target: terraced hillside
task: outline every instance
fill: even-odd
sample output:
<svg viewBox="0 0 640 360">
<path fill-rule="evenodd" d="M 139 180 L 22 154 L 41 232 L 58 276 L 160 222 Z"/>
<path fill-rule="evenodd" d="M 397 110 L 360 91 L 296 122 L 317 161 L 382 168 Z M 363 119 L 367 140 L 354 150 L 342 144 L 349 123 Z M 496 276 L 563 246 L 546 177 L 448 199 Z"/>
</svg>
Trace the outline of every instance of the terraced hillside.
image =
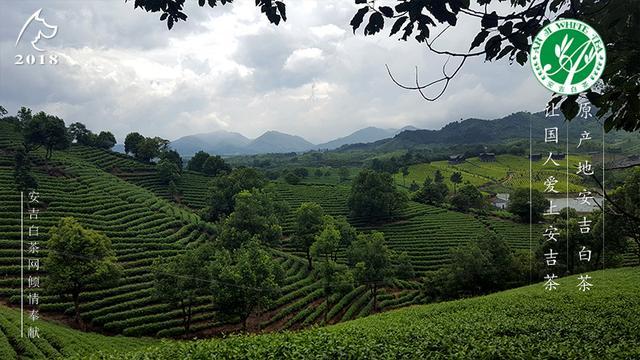
<svg viewBox="0 0 640 360">
<path fill-rule="evenodd" d="M 410 184 L 413 180 L 418 184 L 422 184 L 427 176 L 433 178 L 436 170 L 440 170 L 445 178 L 445 183 L 452 189 L 453 185 L 449 179 L 453 172 L 460 172 L 463 177 L 463 182 L 468 182 L 476 186 L 499 192 L 509 192 L 521 187 L 529 188 L 530 180 L 530 162 L 525 156 L 505 155 L 498 155 L 495 162 L 483 162 L 476 158 L 470 158 L 459 164 L 450 164 L 446 161 L 438 161 L 427 164 L 417 164 L 409 167 L 409 174 L 405 179 L 405 183 Z M 545 159 L 541 161 L 535 161 L 531 163 L 532 169 L 532 184 L 534 189 L 544 190 L 543 182 L 550 176 L 555 176 L 559 183 L 554 187 L 560 191 L 566 191 L 566 164 L 564 160 L 560 162 L 561 166 L 556 168 L 542 165 Z M 581 176 L 571 173 L 569 177 L 569 191 L 574 193 L 582 191 L 583 187 Z M 575 155 L 569 155 L 568 159 L 570 168 L 576 169 L 579 162 L 587 160 L 591 161 L 591 157 Z M 397 174 L 396 178 L 401 180 L 401 175 Z"/>
<path fill-rule="evenodd" d="M 175 255 L 183 251 L 188 244 L 205 241 L 210 235 L 210 225 L 205 223 L 193 212 L 164 200 L 152 192 L 96 167 L 95 161 L 113 162 L 106 158 L 78 156 L 76 150 L 56 152 L 47 169 L 40 164 L 33 170 L 39 184 L 40 199 L 47 207 L 39 216 L 40 240 L 44 245 L 46 230 L 64 216 L 74 216 L 85 226 L 104 233 L 111 239 L 119 261 L 125 269 L 125 275 L 116 286 L 104 290 L 93 289 L 81 295 L 81 315 L 84 321 L 103 331 L 135 336 L 175 336 L 183 334 L 180 311 L 158 300 L 153 294 L 152 277 L 149 266 L 155 258 Z M 320 282 L 307 272 L 304 260 L 290 254 L 274 250 L 274 254 L 286 272 L 282 296 L 264 316 L 263 328 L 271 329 L 294 328 L 324 321 L 324 306 L 321 297 Z M 13 188 L 11 151 L 4 147 L 0 155 L 0 196 L 3 200 L 0 210 L 0 296 L 14 305 L 19 302 L 20 286 L 20 208 L 19 195 Z M 366 315 L 371 311 L 370 293 L 358 288 L 343 298 L 334 298 L 327 320 L 331 323 Z M 382 291 L 380 309 L 392 308 L 419 301 L 417 282 L 395 282 Z M 192 329 L 197 332 L 215 332 L 223 326 L 228 330 L 235 326 L 221 321 L 214 310 L 211 299 L 202 296 L 197 303 Z M 41 293 L 40 311 L 72 314 L 72 305 L 70 301 Z M 41 256 L 46 256 L 46 248 L 41 251 Z"/>
<path fill-rule="evenodd" d="M 428 270 L 436 269 L 448 260 L 448 249 L 492 231 L 504 237 L 513 248 L 528 250 L 530 239 L 534 245 L 539 239 L 537 235 L 542 233 L 538 224 L 531 229 L 536 236 L 530 238 L 530 228 L 528 224 L 522 224 L 495 218 L 487 218 L 485 222 L 474 216 L 414 202 L 410 202 L 410 206 L 400 214 L 395 222 L 378 226 L 367 225 L 364 219 L 349 218 L 350 223 L 363 231 L 372 230 L 382 231 L 391 248 L 400 251 L 407 251 L 418 275 Z M 286 235 L 292 232 L 294 221 L 294 211 L 303 202 L 313 201 L 321 205 L 325 213 L 335 216 L 348 216 L 347 200 L 350 190 L 348 185 L 301 184 L 293 185 L 277 182 L 270 185 L 276 194 L 276 199 L 285 202 L 289 210 L 282 225 Z M 141 170 L 124 175 L 117 175 L 146 188 L 159 195 L 169 196 L 161 186 L 157 173 Z M 179 182 L 185 186 L 193 180 L 200 186 L 192 186 L 191 198 L 206 199 L 206 176 L 196 173 L 188 174 Z M 294 255 L 305 256 L 286 238 L 283 242 L 283 250 Z"/>
<path fill-rule="evenodd" d="M 107 336 L 91 333 L 81 332 L 51 321 L 38 321 L 39 332 L 40 338 L 30 339 L 26 336 L 20 337 L 20 312 L 0 305 L 0 359 L 6 360 L 15 359 L 28 359 L 32 360 L 49 359 L 58 359 L 76 356 L 83 358 L 102 352 L 108 353 L 113 355 L 136 350 L 159 342 L 160 341 L 148 338 L 128 338 L 120 336 Z"/>
<path fill-rule="evenodd" d="M 180 311 L 154 297 L 149 266 L 155 258 L 173 256 L 183 251 L 188 244 L 206 241 L 213 232 L 210 225 L 200 219 L 194 211 L 204 204 L 196 202 L 205 198 L 208 176 L 187 172 L 183 177 L 184 202 L 179 204 L 169 201 L 168 195 L 159 183 L 153 166 L 141 163 L 120 154 L 74 145 L 70 150 L 56 151 L 48 167 L 44 167 L 42 158 L 37 159 L 34 173 L 38 180 L 41 197 L 46 206 L 38 221 L 43 234 L 62 217 L 75 216 L 85 226 L 102 232 L 111 238 L 118 260 L 125 269 L 125 275 L 116 286 L 104 290 L 92 289 L 82 294 L 81 317 L 96 329 L 110 333 L 138 336 L 179 336 L 183 334 Z M 418 276 L 428 270 L 436 269 L 447 261 L 449 248 L 492 231 L 503 235 L 514 248 L 529 248 L 529 226 L 492 218 L 478 217 L 412 202 L 392 223 L 376 226 L 367 225 L 362 219 L 349 218 L 350 222 L 362 230 L 382 230 L 391 248 L 407 252 Z M 306 270 L 306 263 L 286 237 L 281 249 L 274 249 L 273 253 L 287 273 L 281 298 L 256 321 L 263 330 L 294 329 L 323 323 L 326 311 L 328 324 L 370 315 L 373 305 L 370 292 L 359 286 L 344 296 L 331 298 L 332 308 L 326 309 L 322 298 L 321 283 Z M 0 197 L 4 200 L 0 206 L 0 297 L 15 305 L 19 298 L 19 198 L 13 186 L 13 148 L 19 139 L 9 131 L 0 133 Z M 293 221 L 292 211 L 304 201 L 314 201 L 320 204 L 329 215 L 347 215 L 346 199 L 349 191 L 348 186 L 311 184 L 291 185 L 273 182 L 272 187 L 279 199 L 287 202 L 291 211 L 284 224 L 285 233 L 290 233 Z M 384 310 L 423 302 L 419 282 L 395 280 L 380 290 L 379 307 Z M 231 330 L 238 326 L 218 316 L 210 298 L 203 297 L 197 302 L 192 330 L 202 335 Z M 41 311 L 72 314 L 72 304 L 67 300 L 42 293 Z"/>
<path fill-rule="evenodd" d="M 287 332 L 254 336 L 236 336 L 222 340 L 204 340 L 188 342 L 160 344 L 127 355 L 124 359 L 135 360 L 211 359 L 215 358 L 236 359 L 471 359 L 640 359 L 640 317 L 634 315 L 640 312 L 640 268 L 622 268 L 589 273 L 594 285 L 589 292 L 581 292 L 574 286 L 578 281 L 574 276 L 557 279 L 561 286 L 555 291 L 545 291 L 542 283 L 480 297 L 435 304 L 415 306 L 336 325 L 291 333 Z M 118 359 L 121 357 L 96 355 L 93 359 Z"/>
</svg>

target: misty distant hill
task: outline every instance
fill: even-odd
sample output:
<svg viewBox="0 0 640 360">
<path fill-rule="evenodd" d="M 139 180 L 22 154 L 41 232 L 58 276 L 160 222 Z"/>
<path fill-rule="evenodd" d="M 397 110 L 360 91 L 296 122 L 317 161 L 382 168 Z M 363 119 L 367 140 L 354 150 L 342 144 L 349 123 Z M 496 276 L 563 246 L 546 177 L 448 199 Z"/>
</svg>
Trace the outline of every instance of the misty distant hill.
<svg viewBox="0 0 640 360">
<path fill-rule="evenodd" d="M 365 145 L 350 145 L 344 146 L 339 150 L 362 149 L 388 151 L 398 149 L 408 149 L 427 145 L 484 144 L 493 144 L 503 142 L 507 140 L 528 139 L 530 135 L 529 130 L 531 124 L 533 140 L 539 140 L 544 134 L 544 129 L 550 127 L 557 127 L 562 131 L 567 126 L 563 116 L 553 117 L 545 117 L 543 112 L 536 113 L 518 112 L 495 120 L 488 120 L 472 118 L 460 121 L 454 121 L 437 130 L 405 130 L 391 138 L 381 140 Z M 590 132 L 592 137 L 598 137 L 602 135 L 602 129 L 593 118 L 586 119 L 577 117 L 569 123 L 569 137 L 577 141 L 582 131 L 586 130 Z M 622 136 L 617 134 L 609 134 L 613 137 Z"/>
<path fill-rule="evenodd" d="M 245 154 L 247 145 L 252 141 L 239 133 L 224 131 L 217 131 L 209 133 L 191 135 L 183 137 L 171 142 L 170 146 L 182 155 L 192 155 L 199 151 L 204 151 L 213 154 L 222 154 L 226 155 Z"/>
<path fill-rule="evenodd" d="M 252 140 L 238 133 L 222 131 L 185 136 L 171 142 L 170 146 L 184 156 L 190 156 L 201 150 L 211 154 L 230 155 L 239 155 L 273 153 L 301 152 L 319 149 L 326 150 L 332 150 L 344 145 L 360 143 L 368 143 L 392 137 L 402 131 L 407 130 L 415 130 L 415 127 L 408 126 L 401 129 L 384 129 L 373 127 L 369 127 L 356 131 L 349 135 L 318 145 L 312 143 L 301 137 L 276 131 L 268 131 L 257 138 Z"/>
<path fill-rule="evenodd" d="M 351 144 L 370 143 L 384 139 L 390 138 L 403 131 L 408 130 L 417 130 L 417 128 L 411 126 L 407 126 L 400 129 L 385 129 L 374 127 L 369 127 L 358 130 L 346 136 L 324 143 L 317 145 L 317 149 L 326 149 L 330 150 L 338 148 L 342 146 Z"/>
<path fill-rule="evenodd" d="M 299 136 L 291 135 L 275 131 L 268 131 L 259 137 L 253 140 L 247 145 L 246 149 L 250 153 L 275 153 L 298 152 L 310 150 L 316 147 L 314 144 Z"/>
</svg>

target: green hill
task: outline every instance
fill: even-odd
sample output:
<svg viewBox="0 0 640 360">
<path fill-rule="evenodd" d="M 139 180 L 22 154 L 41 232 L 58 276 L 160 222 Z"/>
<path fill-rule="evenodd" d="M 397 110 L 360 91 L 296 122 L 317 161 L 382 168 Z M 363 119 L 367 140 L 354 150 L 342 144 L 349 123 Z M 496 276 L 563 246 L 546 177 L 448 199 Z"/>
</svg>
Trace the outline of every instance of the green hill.
<svg viewBox="0 0 640 360">
<path fill-rule="evenodd" d="M 184 195 L 180 205 L 173 202 L 159 180 L 155 166 L 138 162 L 125 155 L 98 149 L 74 145 L 69 150 L 56 151 L 48 167 L 43 166 L 41 154 L 37 157 L 33 172 L 38 181 L 42 199 L 47 207 L 39 218 L 39 225 L 43 227 L 41 241 L 46 241 L 46 230 L 64 216 L 74 216 L 85 226 L 103 233 L 111 239 L 119 262 L 125 269 L 123 277 L 117 285 L 106 289 L 92 289 L 81 294 L 81 317 L 93 327 L 109 333 L 136 336 L 172 337 L 183 335 L 180 310 L 155 298 L 150 264 L 158 257 L 169 257 L 183 252 L 189 244 L 205 241 L 212 236 L 211 225 L 202 221 L 196 213 L 206 199 L 208 176 L 187 171 L 178 184 Z M 448 249 L 467 242 L 475 237 L 495 232 L 503 236 L 513 248 L 529 248 L 529 226 L 496 218 L 460 213 L 436 207 L 411 202 L 393 222 L 375 226 L 367 225 L 362 219 L 350 218 L 350 222 L 361 230 L 379 230 L 384 232 L 388 244 L 393 250 L 406 251 L 418 276 L 429 270 L 437 269 L 449 260 Z M 286 272 L 281 297 L 263 315 L 261 327 L 268 330 L 295 329 L 323 323 L 324 302 L 320 301 L 322 295 L 321 282 L 308 272 L 299 252 L 286 237 L 280 247 L 271 251 Z M 0 122 L 0 210 L 0 298 L 13 305 L 19 303 L 20 283 L 20 250 L 19 195 L 13 188 L 13 149 L 19 141 L 17 134 Z M 316 201 L 331 215 L 347 215 L 346 199 L 349 189 L 343 185 L 332 185 L 271 183 L 278 199 L 286 201 L 291 211 L 306 201 Z M 372 294 L 360 286 L 338 299 L 333 299 L 327 322 L 334 323 L 366 316 L 372 311 Z M 415 280 L 393 280 L 382 289 L 379 298 L 380 309 L 386 310 L 422 303 L 424 298 L 420 291 L 421 284 Z M 233 320 L 218 315 L 210 298 L 201 297 L 195 307 L 192 330 L 199 334 L 236 330 Z M 69 315 L 73 312 L 72 302 L 42 293 L 40 309 L 44 312 Z M 287 236 L 292 232 L 293 219 L 291 212 L 283 225 Z M 345 260 L 343 251 L 338 260 Z"/>
<path fill-rule="evenodd" d="M 481 297 L 429 305 L 414 306 L 336 325 L 293 333 L 289 332 L 251 336 L 235 336 L 222 340 L 207 340 L 165 343 L 129 354 L 125 359 L 287 359 L 562 359 L 636 359 L 640 357 L 640 307 L 640 268 L 623 268 L 589 273 L 595 286 L 588 292 L 578 291 L 576 276 L 559 279 L 560 286 L 557 291 L 545 291 L 542 283 Z M 119 355 L 99 354 L 92 358 L 121 359 Z"/>
<path fill-rule="evenodd" d="M 99 351 L 111 354 L 135 350 L 158 342 L 158 340 L 146 338 L 128 338 L 120 336 L 107 336 L 91 333 L 82 332 L 50 321 L 37 320 L 37 325 L 39 329 L 39 338 L 30 339 L 26 335 L 20 336 L 20 312 L 0 305 L 0 359 L 6 360 L 15 359 L 51 359 L 66 358 L 72 356 L 77 356 L 84 358 Z M 25 330 L 30 321 L 25 316 Z"/>
<path fill-rule="evenodd" d="M 530 162 L 526 156 L 504 155 L 498 155 L 495 162 L 482 162 L 477 157 L 465 159 L 461 164 L 450 164 L 446 161 L 437 161 L 409 166 L 409 174 L 402 180 L 402 174 L 396 174 L 396 181 L 407 185 L 414 181 L 421 186 L 426 177 L 434 178 L 435 171 L 439 169 L 445 179 L 445 183 L 453 190 L 453 185 L 450 181 L 451 173 L 460 172 L 463 177 L 463 182 L 468 182 L 483 189 L 498 192 L 511 192 L 518 188 L 530 186 Z M 561 192 L 566 191 L 567 185 L 566 180 L 567 176 L 564 159 L 561 167 L 555 168 L 542 165 L 545 159 L 539 161 L 531 162 L 531 188 L 542 191 L 545 189 L 544 180 L 553 175 L 559 182 L 554 187 Z M 572 172 L 569 176 L 569 191 L 576 194 L 585 188 L 582 177 Z M 591 161 L 591 157 L 584 155 L 569 155 L 568 159 L 570 168 L 575 169 L 579 162 L 587 160 Z"/>
</svg>

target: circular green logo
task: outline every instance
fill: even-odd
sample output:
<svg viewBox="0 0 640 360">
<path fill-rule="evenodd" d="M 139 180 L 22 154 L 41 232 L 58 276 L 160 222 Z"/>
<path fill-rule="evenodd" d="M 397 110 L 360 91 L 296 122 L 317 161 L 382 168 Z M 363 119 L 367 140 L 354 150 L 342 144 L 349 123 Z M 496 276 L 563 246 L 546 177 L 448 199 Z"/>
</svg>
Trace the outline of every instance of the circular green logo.
<svg viewBox="0 0 640 360">
<path fill-rule="evenodd" d="M 544 27 L 536 36 L 533 42 L 530 53 L 533 72 L 541 84 L 553 92 L 568 95 L 577 94 L 588 90 L 598 81 L 602 74 L 606 60 L 606 53 L 604 44 L 598 33 L 589 25 L 581 21 L 570 19 L 562 19 L 551 23 Z"/>
</svg>

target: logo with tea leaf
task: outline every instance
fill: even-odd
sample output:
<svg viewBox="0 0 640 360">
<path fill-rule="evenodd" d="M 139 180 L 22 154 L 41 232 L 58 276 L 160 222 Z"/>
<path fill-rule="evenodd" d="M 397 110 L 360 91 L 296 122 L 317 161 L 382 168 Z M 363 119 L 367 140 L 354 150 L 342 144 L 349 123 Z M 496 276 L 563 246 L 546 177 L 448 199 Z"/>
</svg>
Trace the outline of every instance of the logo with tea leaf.
<svg viewBox="0 0 640 360">
<path fill-rule="evenodd" d="M 604 44 L 598 33 L 586 23 L 571 19 L 563 19 L 551 23 L 546 26 L 536 35 L 531 48 L 531 63 L 535 75 L 542 85 L 553 92 L 568 95 L 577 94 L 589 90 L 601 77 L 606 61 L 606 53 Z"/>
</svg>

